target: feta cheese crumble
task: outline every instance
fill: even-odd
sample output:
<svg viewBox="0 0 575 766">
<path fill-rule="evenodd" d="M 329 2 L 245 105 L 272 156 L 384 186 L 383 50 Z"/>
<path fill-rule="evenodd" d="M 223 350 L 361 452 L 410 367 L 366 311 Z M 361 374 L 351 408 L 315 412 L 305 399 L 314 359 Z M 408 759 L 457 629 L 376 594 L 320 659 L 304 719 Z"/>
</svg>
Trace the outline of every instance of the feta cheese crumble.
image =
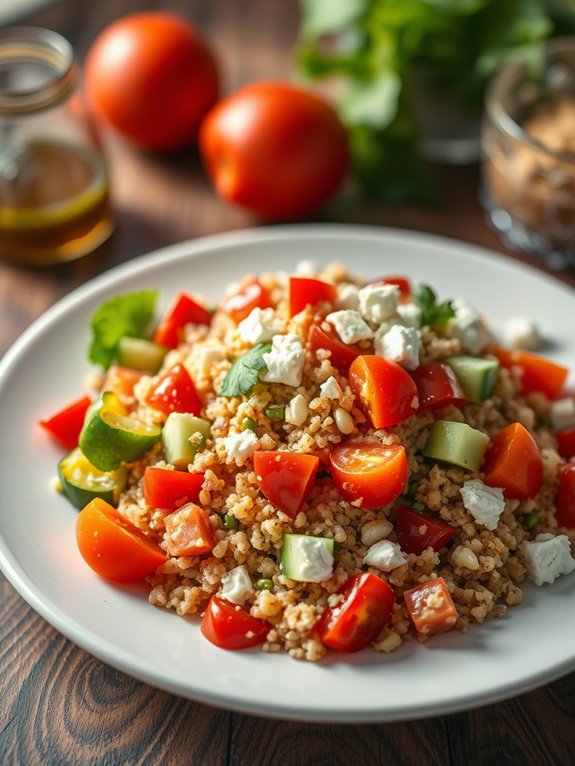
<svg viewBox="0 0 575 766">
<path fill-rule="evenodd" d="M 384 572 L 388 572 L 408 562 L 403 554 L 399 545 L 390 541 L 383 539 L 371 546 L 368 550 L 363 560 L 367 564 L 376 568 Z"/>
<path fill-rule="evenodd" d="M 343 394 L 343 392 L 338 382 L 334 376 L 330 376 L 325 382 L 320 385 L 320 395 L 330 399 L 337 400 L 341 398 Z"/>
<path fill-rule="evenodd" d="M 242 465 L 248 457 L 249 457 L 259 448 L 259 440 L 255 433 L 249 429 L 247 429 L 239 433 L 233 433 L 222 439 L 227 455 L 235 461 L 237 465 Z"/>
<path fill-rule="evenodd" d="M 359 310 L 359 288 L 355 285 L 351 283 L 345 283 L 338 286 L 337 291 L 338 289 L 336 304 L 337 309 Z"/>
<path fill-rule="evenodd" d="M 496 528 L 500 517 L 505 507 L 505 503 L 502 489 L 488 486 L 480 480 L 469 480 L 464 482 L 460 490 L 464 507 L 473 517 L 477 523 L 483 525 L 486 529 L 491 530 Z"/>
<path fill-rule="evenodd" d="M 464 350 L 473 355 L 477 355 L 481 353 L 489 343 L 490 337 L 478 312 L 471 306 L 461 299 L 454 299 L 453 306 L 456 315 L 449 321 L 448 327 L 448 331 L 451 336 L 459 340 Z"/>
<path fill-rule="evenodd" d="M 551 402 L 550 413 L 550 419 L 554 431 L 558 432 L 575 426 L 575 399 L 571 398 L 565 398 Z"/>
<path fill-rule="evenodd" d="M 253 594 L 253 587 L 251 579 L 245 566 L 237 566 L 226 573 L 221 580 L 222 586 L 221 597 L 234 604 L 242 606 L 249 595 Z"/>
<path fill-rule="evenodd" d="M 575 570 L 575 559 L 571 556 L 569 538 L 565 535 L 554 535 L 546 533 L 538 535 L 534 541 L 527 541 L 522 543 L 519 549 L 526 567 L 529 579 L 537 586 L 541 586 L 545 583 L 553 583 L 559 576 L 569 574 Z"/>
<path fill-rule="evenodd" d="M 338 335 L 343 342 L 348 345 L 353 344 L 361 340 L 367 339 L 373 337 L 373 331 L 357 311 L 347 309 L 330 313 L 326 316 L 326 320 L 334 327 Z"/>
<path fill-rule="evenodd" d="M 421 310 L 417 304 L 410 302 L 411 303 L 399 304 L 397 308 L 397 314 L 403 324 L 414 327 L 420 327 L 422 314 Z"/>
<path fill-rule="evenodd" d="M 313 278 L 317 277 L 319 273 L 319 269 L 317 263 L 311 260 L 304 260 L 299 261 L 296 265 L 295 270 L 295 275 L 301 277 L 309 278 Z"/>
<path fill-rule="evenodd" d="M 535 350 L 539 348 L 541 344 L 541 337 L 538 326 L 534 321 L 524 317 L 514 317 L 509 319 L 504 323 L 503 332 L 506 343 L 513 348 L 518 348 L 528 350 Z"/>
<path fill-rule="evenodd" d="M 359 290 L 359 301 L 360 311 L 363 317 L 368 321 L 374 324 L 379 325 L 384 321 L 392 318 L 397 312 L 400 296 L 399 286 L 386 284 L 379 285 L 368 285 Z"/>
<path fill-rule="evenodd" d="M 274 310 L 270 308 L 263 309 L 255 307 L 246 318 L 239 323 L 238 328 L 242 340 L 253 345 L 271 340 L 276 330 L 274 323 Z"/>
<path fill-rule="evenodd" d="M 263 354 L 263 359 L 266 365 L 267 369 L 260 374 L 260 379 L 265 382 L 280 383 L 294 387 L 301 385 L 305 358 L 304 350 L 297 335 L 293 334 L 274 335 L 272 339 L 272 347 L 270 352 Z"/>
<path fill-rule="evenodd" d="M 306 582 L 321 582 L 329 579 L 333 572 L 334 558 L 322 540 L 311 537 L 302 536 L 297 542 L 295 547 L 300 558 L 301 563 L 300 568 L 301 579 Z"/>
<path fill-rule="evenodd" d="M 393 361 L 410 370 L 417 368 L 419 366 L 420 332 L 417 328 L 400 325 L 393 325 L 390 329 L 386 329 L 383 333 L 377 333 L 375 339 L 374 347 L 376 355 L 384 357 Z"/>
</svg>

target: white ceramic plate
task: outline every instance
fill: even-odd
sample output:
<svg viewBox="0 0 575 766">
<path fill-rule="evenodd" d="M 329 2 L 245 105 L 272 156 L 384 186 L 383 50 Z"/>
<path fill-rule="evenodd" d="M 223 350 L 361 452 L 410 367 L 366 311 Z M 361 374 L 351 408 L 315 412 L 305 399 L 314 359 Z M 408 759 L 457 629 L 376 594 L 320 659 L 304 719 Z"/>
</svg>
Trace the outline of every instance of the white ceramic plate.
<svg viewBox="0 0 575 766">
<path fill-rule="evenodd" d="M 565 577 L 545 589 L 527 588 L 523 605 L 510 611 L 506 618 L 475 627 L 465 636 L 451 632 L 423 644 L 413 641 L 388 657 L 368 650 L 352 656 L 331 655 L 319 664 L 296 662 L 283 655 L 268 655 L 258 651 L 224 652 L 202 639 L 196 622 L 148 605 L 145 587 L 115 587 L 96 577 L 80 558 L 74 539 L 75 510 L 49 487 L 60 453 L 37 426 L 37 420 L 83 392 L 90 313 L 102 300 L 115 294 L 152 286 L 160 288 L 163 305 L 178 290 L 188 288 L 216 301 L 226 283 L 246 273 L 274 269 L 289 270 L 302 257 L 322 263 L 335 259 L 346 261 L 356 273 L 372 276 L 399 272 L 435 286 L 441 297 L 464 297 L 482 310 L 494 328 L 512 315 L 532 316 L 552 343 L 550 356 L 568 365 L 575 363 L 575 342 L 572 331 L 575 303 L 573 292 L 556 280 L 497 255 L 461 243 L 409 233 L 360 227 L 306 226 L 253 230 L 179 244 L 118 267 L 80 288 L 45 313 L 15 344 L 0 364 L 0 420 L 4 437 L 0 465 L 0 564 L 8 579 L 37 612 L 66 636 L 92 654 L 135 677 L 165 690 L 218 706 L 254 713 L 295 719 L 342 722 L 384 721 L 430 716 L 482 705 L 539 686 L 575 668 L 575 576 Z"/>
<path fill-rule="evenodd" d="M 26 17 L 48 5 L 54 0 L 3 0 L 0 4 L 0 26 L 8 24 L 21 23 L 25 23 Z"/>
</svg>

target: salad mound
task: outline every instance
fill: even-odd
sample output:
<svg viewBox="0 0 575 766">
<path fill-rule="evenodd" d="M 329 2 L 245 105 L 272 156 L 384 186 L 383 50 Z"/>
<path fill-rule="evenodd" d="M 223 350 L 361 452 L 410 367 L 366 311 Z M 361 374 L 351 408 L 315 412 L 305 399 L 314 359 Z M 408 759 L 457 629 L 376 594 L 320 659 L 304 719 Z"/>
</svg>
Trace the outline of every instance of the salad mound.
<svg viewBox="0 0 575 766">
<path fill-rule="evenodd" d="M 90 359 L 104 369 L 91 381 L 95 396 L 81 398 L 41 423 L 69 451 L 58 467 L 60 489 L 79 510 L 76 532 L 81 555 L 98 574 L 116 582 L 147 578 L 151 605 L 200 616 L 203 636 L 226 650 L 257 646 L 268 652 L 287 651 L 293 658 L 317 661 L 329 650 L 353 652 L 369 646 L 388 654 L 413 637 L 422 640 L 452 629 L 466 633 L 470 624 L 505 615 L 509 607 L 521 604 L 524 580 L 542 586 L 575 570 L 575 402 L 564 390 L 568 370 L 528 349 L 500 347 L 477 310 L 459 298 L 441 300 L 433 288 L 393 274 L 367 283 L 336 262 L 321 269 L 303 261 L 292 276 L 278 272 L 247 277 L 229 287 L 215 310 L 193 293 L 179 293 L 156 325 L 154 290 L 119 296 L 103 304 L 93 316 Z M 522 323 L 522 345 L 535 337 Z"/>
</svg>

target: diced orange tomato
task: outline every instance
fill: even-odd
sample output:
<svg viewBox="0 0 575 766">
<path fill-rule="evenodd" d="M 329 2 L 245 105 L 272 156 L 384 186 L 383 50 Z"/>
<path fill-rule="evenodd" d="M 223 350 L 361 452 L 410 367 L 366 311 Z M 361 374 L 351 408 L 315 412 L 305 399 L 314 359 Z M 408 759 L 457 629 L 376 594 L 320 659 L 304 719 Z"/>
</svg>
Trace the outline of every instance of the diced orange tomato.
<svg viewBox="0 0 575 766">
<path fill-rule="evenodd" d="M 174 510 L 189 502 L 198 502 L 200 493 L 204 478 L 204 473 L 190 473 L 186 471 L 180 471 L 154 466 L 147 466 L 144 471 L 143 486 L 144 498 L 147 505 L 157 509 Z"/>
<path fill-rule="evenodd" d="M 399 545 L 404 552 L 418 555 L 428 548 L 438 551 L 448 543 L 456 534 L 457 528 L 428 513 L 420 513 L 406 506 L 401 506 L 396 509 L 395 526 Z"/>
<path fill-rule="evenodd" d="M 543 465 L 540 451 L 533 437 L 522 424 L 517 422 L 507 426 L 495 434 L 491 439 L 487 449 L 481 469 L 484 474 L 484 482 L 490 486 L 502 488 L 506 497 L 522 500 L 532 498 L 537 494 L 541 485 L 543 476 Z"/>
<path fill-rule="evenodd" d="M 79 435 L 82 429 L 86 413 L 91 403 L 91 398 L 88 396 L 83 396 L 64 407 L 46 419 L 41 419 L 39 423 L 52 437 L 57 443 L 65 449 L 71 450 L 78 446 Z"/>
<path fill-rule="evenodd" d="M 524 393 L 542 392 L 552 399 L 556 399 L 562 391 L 569 372 L 567 368 L 539 355 L 527 351 L 494 347 L 491 352 L 498 358 L 501 366 L 507 368 L 518 367 L 522 370 L 521 385 Z"/>
<path fill-rule="evenodd" d="M 206 511 L 194 503 L 186 503 L 164 519 L 166 530 L 165 542 L 167 551 L 170 556 L 200 556 L 211 552 L 215 544 L 214 538 Z"/>
<path fill-rule="evenodd" d="M 556 518 L 559 526 L 571 529 L 575 529 L 575 463 L 568 463 L 562 467 L 559 477 L 559 484 L 556 502 Z"/>
<path fill-rule="evenodd" d="M 96 498 L 86 505 L 79 513 L 76 520 L 76 537 L 79 550 L 86 563 L 100 576 L 113 581 L 124 582 L 138 581 L 149 575 L 167 560 L 167 555 L 154 541 L 149 538 L 117 510 L 100 498 Z"/>
<path fill-rule="evenodd" d="M 330 363 L 341 371 L 346 371 L 354 360 L 361 352 L 359 348 L 353 345 L 347 345 L 342 342 L 333 330 L 329 331 L 324 330 L 319 324 L 315 323 L 310 327 L 309 340 L 312 351 L 323 349 L 330 351 Z"/>
<path fill-rule="evenodd" d="M 167 415 L 172 412 L 186 412 L 197 416 L 201 414 L 202 404 L 193 381 L 183 364 L 178 363 L 165 372 L 147 394 L 145 401 L 149 406 L 162 412 Z"/>
<path fill-rule="evenodd" d="M 454 628 L 458 618 L 457 611 L 443 577 L 437 577 L 404 592 L 404 598 L 409 615 L 418 634 L 423 637 L 442 633 Z"/>
<path fill-rule="evenodd" d="M 251 312 L 255 308 L 265 309 L 273 306 L 269 292 L 265 286 L 257 279 L 253 279 L 246 284 L 240 291 L 225 298 L 219 303 L 219 309 L 225 313 L 237 324 L 247 317 Z"/>
<path fill-rule="evenodd" d="M 206 307 L 201 305 L 187 293 L 181 292 L 174 299 L 167 309 L 154 334 L 153 342 L 171 348 L 177 348 L 182 339 L 183 330 L 187 324 L 211 325 L 212 313 Z"/>
<path fill-rule="evenodd" d="M 372 509 L 384 506 L 396 499 L 404 490 L 407 482 L 408 474 L 407 458 L 404 447 L 400 445 L 391 445 L 362 441 L 346 441 L 333 448 L 330 454 L 330 464 L 333 481 L 343 498 L 351 503 L 359 504 L 361 508 Z"/>
<path fill-rule="evenodd" d="M 290 316 L 294 316 L 302 311 L 308 306 L 315 306 L 320 303 L 325 302 L 334 304 L 337 298 L 337 289 L 335 285 L 317 279 L 300 277 L 290 277 L 289 299 L 290 311 Z"/>
<path fill-rule="evenodd" d="M 264 642 L 271 625 L 263 620 L 253 617 L 243 608 L 214 595 L 210 600 L 203 615 L 200 629 L 205 638 L 218 647 L 231 650 L 253 647 Z"/>
<path fill-rule="evenodd" d="M 419 404 L 417 387 L 411 376 L 397 363 L 377 355 L 360 355 L 352 363 L 349 370 L 349 382 L 353 392 L 375 428 L 386 428 L 402 422 L 417 411 Z"/>
<path fill-rule="evenodd" d="M 130 399 L 134 396 L 134 387 L 144 375 L 144 372 L 120 365 L 111 365 L 107 370 L 102 389 L 104 391 L 112 391 L 122 401 Z"/>
<path fill-rule="evenodd" d="M 319 465 L 319 458 L 315 456 L 284 451 L 256 451 L 253 456 L 256 479 L 261 490 L 265 497 L 293 519 L 298 514 L 313 485 Z"/>
</svg>

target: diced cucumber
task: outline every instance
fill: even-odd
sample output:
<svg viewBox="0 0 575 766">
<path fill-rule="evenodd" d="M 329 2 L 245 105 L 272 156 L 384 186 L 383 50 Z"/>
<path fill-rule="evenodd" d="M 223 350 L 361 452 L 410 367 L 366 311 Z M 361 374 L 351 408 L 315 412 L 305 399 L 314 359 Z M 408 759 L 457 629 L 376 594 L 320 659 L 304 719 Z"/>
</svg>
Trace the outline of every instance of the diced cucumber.
<svg viewBox="0 0 575 766">
<path fill-rule="evenodd" d="M 127 470 L 125 465 L 114 471 L 102 472 L 90 463 L 78 447 L 76 448 L 58 463 L 58 473 L 63 493 L 77 509 L 81 509 L 97 496 L 113 506 L 117 506 L 120 494 L 126 485 L 127 481 Z"/>
<path fill-rule="evenodd" d="M 316 536 L 293 534 L 285 534 L 281 554 L 281 567 L 283 574 L 293 580 L 301 582 L 320 582 L 330 578 L 333 571 L 333 561 L 334 543 L 333 539 Z"/>
<path fill-rule="evenodd" d="M 125 336 L 120 339 L 118 347 L 118 362 L 122 365 L 137 370 L 154 374 L 160 369 L 162 362 L 168 351 L 166 347 L 145 339 Z"/>
<path fill-rule="evenodd" d="M 446 362 L 453 370 L 467 398 L 472 402 L 480 402 L 492 396 L 497 378 L 499 366 L 499 362 L 495 359 L 489 359 L 463 355 L 456 355 L 446 358 Z"/>
<path fill-rule="evenodd" d="M 166 462 L 173 464 L 177 468 L 184 468 L 193 460 L 196 453 L 211 436 L 210 423 L 189 413 L 180 413 L 172 412 L 168 417 L 162 431 L 162 439 Z"/>
<path fill-rule="evenodd" d="M 437 420 L 433 425 L 428 439 L 423 451 L 424 456 L 455 465 L 473 471 L 479 471 L 489 440 L 488 436 L 464 423 L 441 420 Z"/>
</svg>

